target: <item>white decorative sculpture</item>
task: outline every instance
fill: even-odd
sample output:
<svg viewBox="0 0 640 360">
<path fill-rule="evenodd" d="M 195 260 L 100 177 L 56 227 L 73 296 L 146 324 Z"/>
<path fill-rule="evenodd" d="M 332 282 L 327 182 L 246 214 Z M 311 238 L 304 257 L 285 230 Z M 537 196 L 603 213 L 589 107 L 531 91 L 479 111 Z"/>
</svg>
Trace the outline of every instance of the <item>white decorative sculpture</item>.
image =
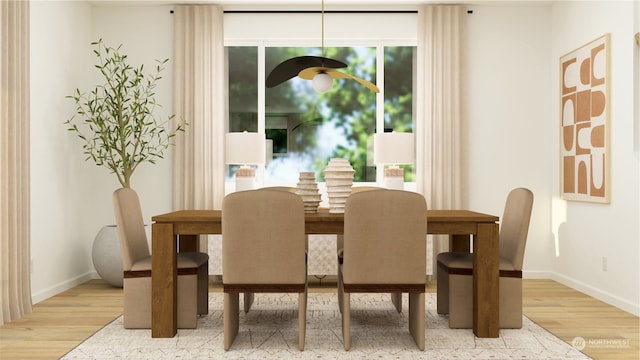
<svg viewBox="0 0 640 360">
<path fill-rule="evenodd" d="M 319 192 L 317 184 L 315 180 L 315 172 L 300 172 L 299 178 L 299 182 L 297 184 L 296 193 L 302 197 L 304 205 L 304 209 L 305 213 L 316 213 L 320 202 L 321 202 L 321 196 Z"/>
<path fill-rule="evenodd" d="M 331 158 L 328 165 L 325 169 L 324 173 L 329 201 L 329 213 L 344 213 L 344 209 L 347 197 L 350 195 L 352 187 L 354 174 L 355 172 L 347 159 L 339 158 Z"/>
</svg>

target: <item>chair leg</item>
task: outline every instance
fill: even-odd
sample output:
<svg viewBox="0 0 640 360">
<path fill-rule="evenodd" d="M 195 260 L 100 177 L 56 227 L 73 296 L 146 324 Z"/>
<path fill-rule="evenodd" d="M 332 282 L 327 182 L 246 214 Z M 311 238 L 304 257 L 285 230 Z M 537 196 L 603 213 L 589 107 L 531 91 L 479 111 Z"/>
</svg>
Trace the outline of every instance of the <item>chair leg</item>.
<svg viewBox="0 0 640 360">
<path fill-rule="evenodd" d="M 204 315 L 208 314 L 208 261 L 201 265 L 198 269 L 198 273 L 197 277 L 198 287 L 197 292 L 198 300 L 197 307 L 199 315 Z"/>
<path fill-rule="evenodd" d="M 229 350 L 235 338 L 238 333 L 239 327 L 239 293 L 224 293 L 224 316 L 223 320 L 224 326 L 224 349 L 225 351 Z"/>
<path fill-rule="evenodd" d="M 449 280 L 448 269 L 438 263 L 437 272 L 437 314 L 449 314 Z"/>
<path fill-rule="evenodd" d="M 337 286 L 338 294 L 338 303 L 340 312 L 342 315 L 343 309 L 343 296 L 344 292 L 343 288 L 342 269 L 341 265 L 338 265 L 338 282 Z"/>
<path fill-rule="evenodd" d="M 300 351 L 304 350 L 306 331 L 306 318 L 307 296 L 306 288 L 304 293 L 299 293 L 299 297 L 298 302 L 299 302 L 298 319 L 299 332 L 298 337 L 298 346 Z"/>
<path fill-rule="evenodd" d="M 418 347 L 423 352 L 425 348 L 425 293 L 409 293 L 409 329 Z"/>
<path fill-rule="evenodd" d="M 351 345 L 350 332 L 350 293 L 343 293 L 342 328 L 344 345 L 344 349 L 347 351 L 350 350 Z"/>
<path fill-rule="evenodd" d="M 472 296 L 473 282 L 473 276 L 465 275 L 448 275 L 448 290 L 449 328 L 464 328 L 468 329 L 473 327 L 473 300 Z"/>
<path fill-rule="evenodd" d="M 244 312 L 247 313 L 249 312 L 252 305 L 253 305 L 254 299 L 254 293 L 251 293 L 248 292 L 244 293 Z"/>
<path fill-rule="evenodd" d="M 391 293 L 391 300 L 398 313 L 401 313 L 402 309 L 402 293 Z"/>
</svg>

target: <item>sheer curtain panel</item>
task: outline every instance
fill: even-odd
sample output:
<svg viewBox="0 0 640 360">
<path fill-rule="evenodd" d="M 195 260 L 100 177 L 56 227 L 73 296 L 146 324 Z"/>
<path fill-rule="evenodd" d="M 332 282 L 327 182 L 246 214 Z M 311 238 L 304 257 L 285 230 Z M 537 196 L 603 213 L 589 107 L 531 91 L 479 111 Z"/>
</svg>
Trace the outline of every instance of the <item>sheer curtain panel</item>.
<svg viewBox="0 0 640 360">
<path fill-rule="evenodd" d="M 427 198 L 428 209 L 453 209 L 461 207 L 461 142 L 462 86 L 461 67 L 464 54 L 464 43 L 467 12 L 465 6 L 436 6 L 424 5 L 418 10 L 418 66 L 420 75 L 417 82 L 417 95 L 416 149 L 417 155 L 416 164 L 417 190 Z M 428 274 L 435 274 L 435 254 L 448 250 L 448 238 L 443 236 L 435 236 L 429 241 L 428 256 Z"/>
<path fill-rule="evenodd" d="M 174 111 L 177 117 L 183 117 L 188 123 L 185 132 L 176 136 L 176 144 L 173 155 L 173 206 L 175 210 L 186 209 L 220 209 L 224 195 L 224 175 L 225 169 L 223 149 L 227 109 L 226 102 L 226 82 L 223 25 L 223 11 L 220 6 L 206 5 L 179 5 L 174 8 Z"/>
<path fill-rule="evenodd" d="M 1 101 L 0 112 L 1 121 L 0 134 L 0 186 L 2 197 L 0 212 L 1 225 L 0 252 L 0 265 L 1 289 L 0 304 L 1 308 L 0 325 L 15 320 L 32 311 L 30 275 L 30 199 L 29 123 L 30 119 L 29 106 L 29 66 L 30 62 L 29 55 L 29 1 L 0 1 L 0 45 L 1 49 L 0 62 Z"/>
</svg>

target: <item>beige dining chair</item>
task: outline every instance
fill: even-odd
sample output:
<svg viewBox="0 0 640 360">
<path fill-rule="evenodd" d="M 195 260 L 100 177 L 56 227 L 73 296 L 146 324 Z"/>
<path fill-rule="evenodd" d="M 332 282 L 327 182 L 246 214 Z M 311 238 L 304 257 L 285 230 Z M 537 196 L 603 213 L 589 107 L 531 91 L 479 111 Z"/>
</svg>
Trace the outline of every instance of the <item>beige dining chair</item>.
<svg viewBox="0 0 640 360">
<path fill-rule="evenodd" d="M 304 350 L 306 325 L 307 285 L 307 270 L 305 244 L 305 223 L 303 202 L 301 197 L 288 191 L 277 191 L 266 189 L 260 189 L 231 193 L 224 198 L 222 208 L 222 250 L 224 305 L 224 349 L 229 350 L 239 330 L 239 293 L 298 293 L 298 349 Z"/>
<path fill-rule="evenodd" d="M 351 193 L 350 195 L 364 191 L 379 190 L 385 188 L 374 186 L 359 186 L 355 187 L 352 187 Z M 344 236 L 343 234 L 339 234 L 338 236 L 337 234 L 337 242 L 336 240 L 337 250 L 336 248 L 339 257 L 341 253 L 343 248 L 344 240 Z"/>
<path fill-rule="evenodd" d="M 123 261 L 123 276 L 124 308 L 123 315 L 125 328 L 151 328 L 151 307 L 152 299 L 151 276 L 151 256 L 144 226 L 144 222 L 140 203 L 137 193 L 129 188 L 120 188 L 113 193 L 113 200 L 114 210 Z M 203 315 L 208 313 L 208 255 L 200 252 L 177 253 L 177 269 L 178 273 L 177 292 L 177 328 L 197 328 L 197 314 Z"/>
<path fill-rule="evenodd" d="M 409 293 L 409 329 L 420 351 L 425 349 L 425 308 L 426 254 L 427 208 L 425 198 L 417 193 L 405 191 L 380 189 L 355 193 L 348 197 L 345 205 L 344 222 L 344 244 L 338 271 L 338 285 L 339 299 L 342 303 L 342 327 L 345 351 L 351 348 L 350 324 L 351 320 L 350 307 L 350 293 Z"/>
<path fill-rule="evenodd" d="M 337 234 L 336 237 L 336 247 L 338 263 L 338 268 L 342 260 L 342 255 L 344 244 L 344 234 Z M 375 190 L 381 190 L 385 188 L 374 186 L 355 186 L 357 187 L 352 187 L 351 194 L 359 193 L 359 192 Z M 401 307 L 400 309 L 402 298 L 401 300 L 401 295 L 396 294 L 392 294 L 392 301 L 398 312 L 401 312 Z M 342 293 L 338 291 L 338 297 L 339 309 L 342 313 Z M 338 277 L 338 286 L 340 280 Z M 400 305 L 397 303 L 400 302 Z"/>
<path fill-rule="evenodd" d="M 243 297 L 243 303 L 244 313 L 248 313 L 250 310 L 255 298 L 254 293 L 248 292 L 244 292 Z M 269 186 L 267 187 L 263 187 L 259 189 L 262 190 L 283 191 L 285 192 L 296 193 L 296 187 L 280 186 Z M 308 237 L 305 237 L 305 249 L 308 250 Z"/>
<path fill-rule="evenodd" d="M 525 188 L 515 188 L 508 194 L 500 227 L 499 240 L 500 257 L 499 262 L 499 328 L 522 328 L 522 267 L 534 196 L 530 190 Z M 445 252 L 437 255 L 437 313 L 442 314 L 449 314 L 449 328 L 471 328 L 473 324 L 473 254 L 460 252 Z"/>
</svg>

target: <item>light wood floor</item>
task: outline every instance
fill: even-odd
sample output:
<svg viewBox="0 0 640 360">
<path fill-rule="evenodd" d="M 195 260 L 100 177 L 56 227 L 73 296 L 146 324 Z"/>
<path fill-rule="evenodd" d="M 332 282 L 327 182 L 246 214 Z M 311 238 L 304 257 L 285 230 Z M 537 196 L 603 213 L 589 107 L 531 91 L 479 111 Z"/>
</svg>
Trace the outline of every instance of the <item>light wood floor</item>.
<svg viewBox="0 0 640 360">
<path fill-rule="evenodd" d="M 62 356 L 122 313 L 122 289 L 113 288 L 100 280 L 92 280 L 75 288 L 36 304 L 33 312 L 23 318 L 0 327 L 0 359 L 57 359 Z M 577 337 L 582 337 L 587 342 L 583 352 L 595 359 L 640 359 L 639 334 L 639 318 L 551 280 L 524 280 L 524 311 L 525 315 L 555 335 L 570 343 Z M 322 286 L 310 285 L 310 292 L 324 292 L 335 291 L 335 283 L 323 282 Z M 435 284 L 428 283 L 427 292 L 435 292 Z M 220 291 L 220 285 L 211 284 L 210 291 Z"/>
</svg>

